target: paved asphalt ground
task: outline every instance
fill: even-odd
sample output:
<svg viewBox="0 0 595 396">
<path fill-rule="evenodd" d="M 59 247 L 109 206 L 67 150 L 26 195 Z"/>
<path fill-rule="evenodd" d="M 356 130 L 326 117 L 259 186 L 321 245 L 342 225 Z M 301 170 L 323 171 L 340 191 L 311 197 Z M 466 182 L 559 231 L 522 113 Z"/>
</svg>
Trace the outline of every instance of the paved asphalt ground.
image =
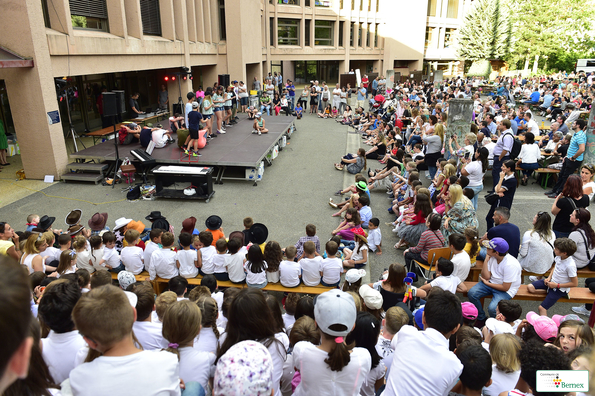
<svg viewBox="0 0 595 396">
<path fill-rule="evenodd" d="M 184 219 L 192 215 L 198 219 L 197 228 L 202 229 L 207 216 L 214 214 L 221 216 L 225 234 L 242 229 L 242 219 L 249 215 L 256 222 L 265 223 L 269 230 L 269 240 L 276 240 L 284 247 L 295 243 L 305 232 L 306 223 L 314 223 L 323 247 L 340 220 L 330 216 L 335 210 L 328 205 L 329 197 L 339 200 L 333 193 L 353 183 L 353 175 L 335 170 L 333 165 L 347 152 L 355 153 L 362 142 L 361 137 L 333 120 L 325 120 L 306 114 L 304 118 L 296 121 L 297 130 L 272 165 L 265 168 L 263 180 L 256 186 L 247 181 L 225 181 L 223 185 L 214 185 L 216 193 L 209 203 L 201 201 L 167 200 L 127 202 L 122 183 L 114 188 L 97 185 L 70 183 L 58 183 L 24 198 L 0 208 L 0 220 L 8 222 L 17 230 L 24 230 L 27 215 L 32 213 L 55 216 L 54 228 L 65 228 L 64 218 L 71 209 L 82 209 L 84 224 L 96 212 L 107 212 L 109 216 L 107 225 L 113 227 L 115 219 L 125 216 L 150 224 L 143 218 L 155 209 L 161 211 L 178 232 Z M 384 191 L 376 190 L 371 193 L 373 214 L 380 219 L 383 242 L 383 255 L 371 255 L 366 269 L 368 279 L 376 280 L 385 268 L 394 262 L 404 263 L 402 250 L 397 251 L 393 247 L 397 239 L 385 223 L 395 219 L 386 211 L 390 203 Z M 522 233 L 531 227 L 533 216 L 539 211 L 550 211 L 553 200 L 546 197 L 538 184 L 530 184 L 517 189 L 512 208 L 511 222 L 519 226 Z M 478 214 L 481 235 L 486 231 L 485 216 L 490 208 L 481 197 Z M 559 303 L 550 310 L 550 315 L 571 313 L 571 303 Z M 524 314 L 531 309 L 537 311 L 539 302 L 521 302 Z M 487 172 L 484 182 L 484 194 L 492 185 L 491 173 Z M 373 169 L 382 166 L 376 161 L 369 161 L 368 166 Z M 210 144 L 217 144 L 217 140 L 226 139 L 224 134 Z M 238 133 L 232 128 L 228 128 L 228 134 Z M 426 178 L 424 184 L 430 184 Z"/>
</svg>

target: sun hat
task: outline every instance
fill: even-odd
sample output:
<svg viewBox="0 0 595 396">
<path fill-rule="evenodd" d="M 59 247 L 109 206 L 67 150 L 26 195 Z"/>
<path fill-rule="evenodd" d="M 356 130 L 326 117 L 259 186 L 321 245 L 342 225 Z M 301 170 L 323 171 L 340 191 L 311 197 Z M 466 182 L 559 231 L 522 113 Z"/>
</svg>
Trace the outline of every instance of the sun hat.
<svg viewBox="0 0 595 396">
<path fill-rule="evenodd" d="M 147 220 L 152 221 L 156 220 L 160 218 L 164 218 L 161 214 L 161 212 L 159 211 L 152 211 L 149 215 L 144 218 Z"/>
<path fill-rule="evenodd" d="M 572 320 L 580 322 L 584 324 L 584 320 L 577 315 L 575 314 L 564 315 L 553 315 L 551 319 L 555 322 L 558 327 L 564 322 L 570 320 Z"/>
<path fill-rule="evenodd" d="M 133 220 L 128 223 L 128 229 L 133 229 L 139 232 L 139 233 L 143 233 L 145 226 L 141 221 L 135 221 Z"/>
<path fill-rule="evenodd" d="M 132 220 L 124 217 L 121 217 L 115 221 L 115 224 L 114 231 L 129 224 Z"/>
<path fill-rule="evenodd" d="M 254 223 L 249 230 L 250 237 L 250 241 L 256 244 L 260 245 L 266 241 L 268 237 L 268 229 L 264 224 L 260 223 Z"/>
<path fill-rule="evenodd" d="M 352 231 L 354 235 L 354 239 L 355 237 L 359 237 L 363 242 L 368 243 L 366 236 L 365 238 L 365 233 L 363 229 L 360 227 L 356 228 L 352 228 L 351 231 Z"/>
<path fill-rule="evenodd" d="M 465 319 L 470 319 L 472 320 L 477 319 L 478 315 L 478 310 L 476 306 L 473 303 L 469 302 L 462 302 L 461 304 L 462 310 L 462 314 Z"/>
<path fill-rule="evenodd" d="M 72 225 L 72 226 L 68 228 L 67 232 L 68 232 L 70 236 L 76 235 L 84 229 L 84 226 L 80 224 L 75 224 L 77 225 Z"/>
<path fill-rule="evenodd" d="M 360 189 L 364 191 L 368 190 L 368 186 L 367 186 L 366 182 L 362 181 L 360 181 L 356 183 L 356 186 Z"/>
<path fill-rule="evenodd" d="M 136 283 L 136 279 L 133 273 L 132 273 L 128 271 L 120 271 L 118 274 L 117 278 L 120 286 L 123 290 L 125 290 L 132 284 Z"/>
<path fill-rule="evenodd" d="M 55 217 L 52 217 L 45 215 L 41 217 L 39 222 L 36 228 L 32 230 L 38 232 L 42 232 L 50 228 L 54 221 L 55 221 Z"/>
<path fill-rule="evenodd" d="M 488 318 L 485 323 L 485 325 L 494 335 L 507 333 L 514 334 L 514 330 L 513 330 L 512 326 L 505 322 L 497 320 L 498 319 L 492 318 Z"/>
<path fill-rule="evenodd" d="M 425 305 L 414 311 L 414 314 L 413 312 L 415 322 L 417 325 L 419 329 L 424 330 L 423 319 L 422 321 L 424 311 Z"/>
<path fill-rule="evenodd" d="M 350 285 L 356 282 L 362 278 L 366 275 L 366 271 L 363 269 L 351 269 L 346 272 L 345 277 L 346 283 L 347 281 Z"/>
<path fill-rule="evenodd" d="M 106 224 L 108 217 L 108 213 L 95 213 L 92 217 L 92 218 L 88 220 L 88 224 L 89 228 L 93 231 L 99 231 L 103 230 Z"/>
<path fill-rule="evenodd" d="M 241 231 L 234 231 L 229 234 L 228 240 L 235 239 L 233 238 L 238 239 L 241 241 L 243 247 L 244 243 L 245 236 L 244 233 Z"/>
<path fill-rule="evenodd" d="M 205 222 L 205 226 L 210 230 L 217 230 L 221 227 L 222 223 L 222 218 L 216 215 L 212 215 L 207 218 Z"/>
<path fill-rule="evenodd" d="M 558 327 L 553 319 L 546 316 L 541 316 L 533 311 L 529 311 L 526 316 L 526 320 L 534 327 L 535 331 L 540 338 L 545 341 L 549 342 L 557 336 L 558 331 Z"/>
<path fill-rule="evenodd" d="M 484 247 L 492 249 L 499 253 L 504 253 L 508 252 L 509 248 L 509 243 L 508 245 L 507 241 L 502 238 L 498 237 L 494 238 L 490 239 L 492 240 L 486 240 L 481 243 Z"/>
<path fill-rule="evenodd" d="M 382 308 L 383 298 L 380 292 L 366 284 L 367 285 L 362 285 L 359 289 L 359 294 L 362 298 L 366 307 L 372 309 L 377 310 Z"/>
<path fill-rule="evenodd" d="M 353 329 L 356 320 L 357 312 L 353 297 L 348 293 L 335 289 L 320 294 L 316 300 L 314 308 L 314 312 L 315 320 L 319 328 L 326 334 L 337 337 L 344 337 Z M 340 330 L 334 330 L 329 327 L 339 325 L 344 328 Z"/>
<path fill-rule="evenodd" d="M 78 209 L 74 209 L 76 210 L 71 210 L 67 215 L 65 219 L 65 224 L 66 224 L 70 226 L 78 224 L 81 218 L 82 214 L 82 210 Z"/>
<path fill-rule="evenodd" d="M 192 234 L 194 231 L 194 229 L 197 219 L 193 216 L 186 219 L 182 222 L 182 231 L 185 232 Z"/>
<path fill-rule="evenodd" d="M 270 396 L 273 388 L 273 364 L 271 356 L 268 350 L 259 342 L 249 340 L 247 341 L 242 341 L 232 346 L 218 361 L 215 369 L 213 387 L 213 396 Z"/>
</svg>

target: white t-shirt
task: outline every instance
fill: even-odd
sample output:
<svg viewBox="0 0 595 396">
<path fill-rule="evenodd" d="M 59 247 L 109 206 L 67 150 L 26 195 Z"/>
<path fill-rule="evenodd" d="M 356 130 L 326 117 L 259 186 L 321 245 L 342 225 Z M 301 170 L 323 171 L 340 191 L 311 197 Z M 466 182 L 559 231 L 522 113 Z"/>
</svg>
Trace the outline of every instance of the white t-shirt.
<svg viewBox="0 0 595 396">
<path fill-rule="evenodd" d="M 194 345 L 194 349 L 198 351 L 207 352 L 215 354 L 217 353 L 217 349 L 222 339 L 218 339 L 211 327 L 202 327 L 199 335 L 195 338 Z M 220 335 L 224 332 L 224 329 L 218 327 L 217 329 Z"/>
<path fill-rule="evenodd" d="M 371 252 L 375 252 L 377 250 L 377 246 L 381 244 L 382 237 L 381 232 L 379 228 L 376 228 L 372 230 L 369 230 L 367 239 L 368 241 L 368 245 L 369 249 Z"/>
<path fill-rule="evenodd" d="M 163 349 L 168 347 L 168 342 L 163 338 L 162 331 L 162 323 L 144 322 L 135 321 L 133 325 L 133 330 L 135 335 L 142 347 L 146 351 Z"/>
<path fill-rule="evenodd" d="M 550 284 L 561 284 L 571 282 L 571 278 L 577 277 L 577 268 L 574 260 L 572 256 L 571 256 L 564 260 L 561 260 L 559 256 L 556 256 L 554 260 L 555 261 L 555 265 L 553 273 Z M 560 291 L 568 293 L 570 290 L 570 288 L 559 288 Z"/>
<path fill-rule="evenodd" d="M 227 259 L 230 255 L 226 253 L 225 254 L 221 254 L 217 253 L 213 258 L 214 270 L 215 273 L 227 273 L 226 265 L 227 263 Z"/>
<path fill-rule="evenodd" d="M 185 106 L 185 113 L 184 115 L 186 128 L 188 128 L 189 123 L 188 122 L 188 115 L 192 110 L 193 112 L 192 103 L 186 103 Z"/>
<path fill-rule="evenodd" d="M 155 148 L 163 148 L 167 144 L 168 136 L 166 136 L 167 130 L 162 129 L 158 129 L 158 130 L 152 132 L 152 140 L 155 144 Z"/>
<path fill-rule="evenodd" d="M 320 269 L 323 274 L 322 279 L 326 284 L 334 284 L 340 282 L 343 271 L 343 267 L 342 262 L 339 258 L 334 257 L 330 258 L 323 259 L 320 265 Z"/>
<path fill-rule="evenodd" d="M 133 273 L 134 275 L 138 275 L 144 270 L 144 266 L 143 262 L 144 258 L 144 254 L 142 248 L 135 246 L 128 246 L 123 248 L 120 256 L 121 260 L 124 265 L 126 270 Z"/>
<path fill-rule="evenodd" d="M 106 247 L 104 247 L 103 254 L 103 260 L 105 260 L 104 265 L 108 265 L 112 267 L 113 268 L 117 268 L 120 264 L 120 255 L 116 249 L 114 248 L 110 249 Z"/>
<path fill-rule="evenodd" d="M 176 355 L 166 351 L 142 351 L 131 355 L 114 357 L 110 356 L 100 356 L 91 362 L 80 365 L 71 371 L 69 384 L 74 395 L 97 396 L 114 395 L 177 396 L 181 395 L 178 359 Z"/>
<path fill-rule="evenodd" d="M 532 119 L 527 122 L 527 127 L 526 131 L 534 134 L 534 136 L 540 136 L 540 133 L 539 128 L 535 120 L 533 119 Z"/>
<path fill-rule="evenodd" d="M 178 275 L 178 269 L 176 265 L 176 252 L 168 248 L 164 248 L 154 251 L 151 257 L 151 263 L 148 268 L 149 275 L 151 280 L 154 280 L 156 276 L 157 276 L 163 279 L 170 279 Z"/>
<path fill-rule="evenodd" d="M 542 156 L 541 155 L 540 149 L 538 145 L 534 143 L 535 144 L 522 144 L 521 150 L 519 154 L 519 158 L 522 159 L 522 163 L 528 164 L 532 164 L 537 163 Z"/>
<path fill-rule="evenodd" d="M 244 265 L 246 272 L 246 282 L 254 285 L 263 283 L 267 280 L 266 273 L 266 268 L 268 268 L 267 263 L 263 262 L 262 272 L 256 273 L 251 271 L 252 264 L 249 260 Z"/>
<path fill-rule="evenodd" d="M 299 261 L 299 265 L 300 265 L 303 271 L 302 275 L 302 279 L 303 283 L 307 286 L 316 286 L 320 284 L 320 270 L 322 262 L 322 257 L 317 256 L 314 258 L 304 258 Z"/>
<path fill-rule="evenodd" d="M 48 246 L 44 251 L 39 253 L 40 256 L 45 257 L 46 257 L 45 263 L 48 264 L 55 260 L 59 261 L 61 253 L 61 250 L 52 246 Z"/>
<path fill-rule="evenodd" d="M 147 268 L 149 267 L 151 261 L 151 257 L 153 252 L 160 249 L 159 245 L 151 241 L 150 241 L 145 244 L 144 257 L 145 258 L 144 263 Z"/>
<path fill-rule="evenodd" d="M 89 273 L 91 273 L 95 272 L 95 268 L 90 264 L 90 254 L 88 250 L 83 250 L 75 253 L 77 253 L 77 259 L 76 264 L 78 269 L 85 269 L 89 271 Z"/>
<path fill-rule="evenodd" d="M 178 250 L 175 257 L 176 261 L 180 264 L 179 270 L 179 274 L 185 278 L 195 278 L 198 273 L 198 268 L 196 267 L 197 257 L 197 251 L 190 249 L 185 249 L 183 250 Z"/>
<path fill-rule="evenodd" d="M 595 194 L 595 182 L 591 181 L 583 185 L 583 190 L 588 187 L 592 188 L 591 189 L 591 193 L 587 195 L 589 195 L 589 200 L 590 202 Z"/>
<path fill-rule="evenodd" d="M 227 271 L 231 282 L 239 283 L 244 281 L 246 277 L 244 270 L 243 263 L 247 250 L 244 246 L 238 252 L 227 257 L 226 260 Z"/>
<path fill-rule="evenodd" d="M 217 252 L 215 247 L 211 245 L 211 246 L 200 248 L 201 253 L 202 257 L 202 265 L 201 269 L 203 273 L 208 274 L 212 274 L 215 272 L 214 269 L 215 267 L 213 262 L 213 258 Z"/>
<path fill-rule="evenodd" d="M 391 347 L 391 340 L 384 338 L 382 334 L 381 333 L 376 344 L 376 351 L 380 356 L 383 364 L 387 370 L 385 375 L 388 376 L 392 364 L 394 351 Z"/>
<path fill-rule="evenodd" d="M 384 364 L 381 359 L 378 365 L 374 368 L 372 368 L 364 380 L 360 391 L 360 395 L 365 396 L 375 396 L 375 385 L 377 381 L 385 377 L 386 372 L 386 368 Z"/>
<path fill-rule="evenodd" d="M 99 264 L 103 258 L 104 251 L 103 247 L 99 249 L 94 249 L 91 251 L 89 251 L 89 258 L 91 262 L 91 263 L 95 270 L 103 269 L 103 266 L 100 266 Z"/>
<path fill-rule="evenodd" d="M 285 287 L 295 287 L 299 285 L 302 270 L 300 264 L 293 261 L 284 260 L 279 264 L 280 279 L 280 283 Z"/>
<path fill-rule="evenodd" d="M 491 273 L 490 283 L 498 284 L 511 283 L 510 289 L 506 292 L 513 298 L 516 294 L 521 284 L 521 275 L 522 269 L 517 259 L 509 254 L 507 254 L 498 265 L 496 258 L 490 257 L 488 263 L 488 269 Z"/>
<path fill-rule="evenodd" d="M 487 396 L 498 396 L 501 392 L 508 391 L 514 389 L 517 383 L 520 376 L 520 370 L 510 373 L 506 373 L 497 368 L 497 364 L 492 364 L 492 384 L 488 387 L 483 387 L 483 394 Z"/>
<path fill-rule="evenodd" d="M 273 366 L 273 387 L 275 391 L 275 396 L 281 396 L 280 389 L 280 382 L 283 374 L 283 370 L 284 364 L 287 358 L 286 352 L 290 345 L 288 336 L 284 333 L 275 333 L 275 339 L 280 342 L 273 342 L 269 345 L 268 350 L 272 358 Z"/>
<path fill-rule="evenodd" d="M 353 251 L 351 258 L 351 260 L 358 261 L 363 259 L 363 252 L 368 250 L 368 246 L 364 245 L 359 248 L 359 253 L 358 251 L 358 247 L 357 244 L 355 248 Z M 358 265 L 363 265 L 367 264 L 367 261 L 363 263 L 358 263 Z"/>
<path fill-rule="evenodd" d="M 439 276 L 430 282 L 431 287 L 438 287 L 446 291 L 449 291 L 454 294 L 456 293 L 456 289 L 458 285 L 461 281 L 458 277 L 451 275 L 447 276 Z"/>
<path fill-rule="evenodd" d="M 77 330 L 59 334 L 51 330 L 47 338 L 42 338 L 42 355 L 56 384 L 58 384 L 67 379 L 71 371 L 76 366 L 75 362 L 75 358 L 78 352 L 87 345 L 83 338 Z"/>
<path fill-rule="evenodd" d="M 460 281 L 463 282 L 467 279 L 470 271 L 471 265 L 470 257 L 466 251 L 462 251 L 461 253 L 454 254 L 451 260 L 454 265 L 454 270 L 452 276 L 458 277 Z"/>
<path fill-rule="evenodd" d="M 177 349 L 180 355 L 179 370 L 180 377 L 185 383 L 192 382 L 198 382 L 205 390 L 208 389 L 208 380 L 214 376 L 216 355 L 212 353 L 204 352 L 199 351 L 191 347 L 185 347 Z"/>
<path fill-rule="evenodd" d="M 282 316 L 284 324 L 284 326 L 286 330 L 292 328 L 296 320 L 294 316 L 286 313 L 285 312 Z"/>
<path fill-rule="evenodd" d="M 301 381 L 295 390 L 294 396 L 307 396 L 312 395 L 329 396 L 340 395 L 345 396 L 350 395 L 355 396 L 360 394 L 360 390 L 364 381 L 371 369 L 371 358 L 369 353 L 366 349 L 356 347 L 351 351 L 349 364 L 340 371 L 332 371 L 324 360 L 328 358 L 328 353 L 318 348 L 309 342 L 302 341 L 295 344 L 293 352 L 294 366 L 301 374 Z"/>
<path fill-rule="evenodd" d="M 468 187 L 475 187 L 479 186 L 483 184 L 483 178 L 484 174 L 481 161 L 473 161 L 466 165 L 465 166 L 465 170 L 467 171 L 468 175 L 469 182 Z"/>
</svg>

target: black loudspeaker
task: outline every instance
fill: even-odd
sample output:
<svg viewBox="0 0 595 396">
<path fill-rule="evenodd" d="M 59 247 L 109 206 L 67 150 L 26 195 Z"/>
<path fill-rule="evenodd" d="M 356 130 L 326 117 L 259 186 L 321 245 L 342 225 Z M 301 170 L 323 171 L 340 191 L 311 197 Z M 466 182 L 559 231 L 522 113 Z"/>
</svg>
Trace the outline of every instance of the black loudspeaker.
<svg viewBox="0 0 595 396">
<path fill-rule="evenodd" d="M 109 117 L 118 115 L 117 109 L 116 98 L 116 94 L 111 92 L 102 92 L 103 108 L 103 116 Z"/>
<path fill-rule="evenodd" d="M 123 90 L 113 90 L 115 91 L 111 91 L 115 94 L 116 98 L 116 105 L 117 113 L 120 114 L 126 113 L 126 106 L 125 95 Z"/>
<path fill-rule="evenodd" d="M 182 105 L 178 104 L 173 104 L 173 114 L 183 114 Z"/>
<path fill-rule="evenodd" d="M 222 74 L 218 75 L 218 83 L 220 86 L 227 87 L 230 85 L 230 78 L 229 74 Z"/>
</svg>

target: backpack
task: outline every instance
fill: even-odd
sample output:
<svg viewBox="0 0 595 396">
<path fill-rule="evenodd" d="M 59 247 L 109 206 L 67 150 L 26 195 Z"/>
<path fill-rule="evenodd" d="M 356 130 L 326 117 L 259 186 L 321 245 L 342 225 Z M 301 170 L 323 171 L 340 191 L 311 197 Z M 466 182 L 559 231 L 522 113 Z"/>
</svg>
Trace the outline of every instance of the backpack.
<svg viewBox="0 0 595 396">
<path fill-rule="evenodd" d="M 510 159 L 517 159 L 522 147 L 522 142 L 509 132 L 504 135 L 510 135 L 513 139 L 513 144 L 510 154 L 509 152 Z"/>
<path fill-rule="evenodd" d="M 128 201 L 132 201 L 140 199 L 141 195 L 140 188 L 140 186 L 136 186 L 132 188 L 127 192 L 127 199 Z"/>
</svg>

